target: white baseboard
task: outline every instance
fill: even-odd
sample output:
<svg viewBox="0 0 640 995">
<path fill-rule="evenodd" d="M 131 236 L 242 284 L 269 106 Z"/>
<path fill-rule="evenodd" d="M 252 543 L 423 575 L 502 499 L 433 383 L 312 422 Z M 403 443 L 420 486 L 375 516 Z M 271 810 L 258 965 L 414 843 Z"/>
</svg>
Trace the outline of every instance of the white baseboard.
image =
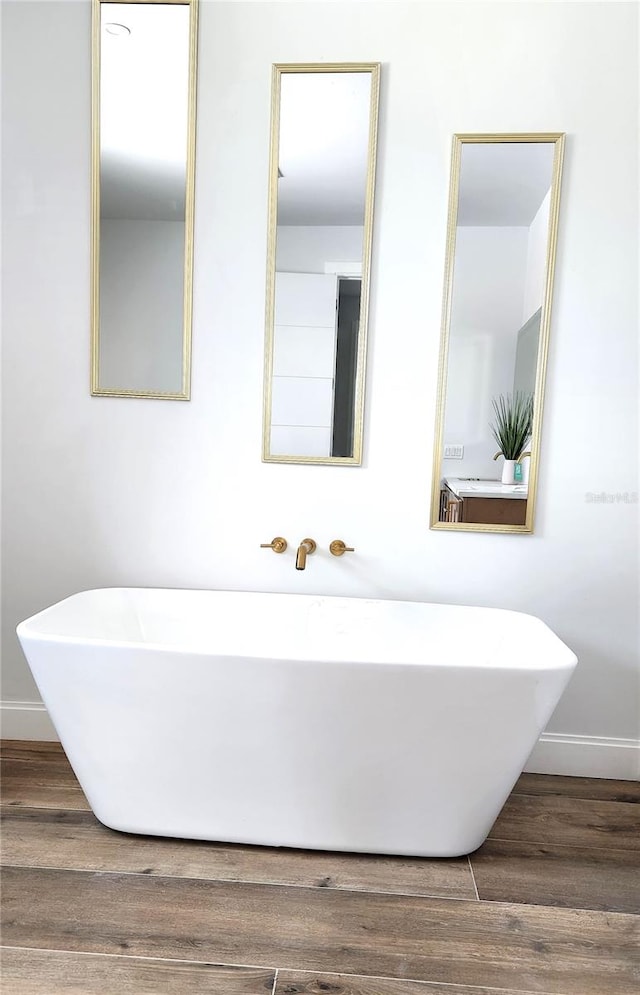
<svg viewBox="0 0 640 995">
<path fill-rule="evenodd" d="M 544 733 L 534 749 L 525 767 L 525 771 L 535 773 L 634 780 L 640 780 L 640 740 L 616 738 L 592 737 L 551 733 Z"/>
<path fill-rule="evenodd" d="M 541 736 L 525 767 L 526 772 L 576 776 L 640 780 L 640 741 L 636 740 L 546 733 Z M 0 705 L 0 734 L 4 739 L 54 741 L 59 739 L 44 705 L 40 702 L 3 701 Z"/>
<path fill-rule="evenodd" d="M 45 707 L 41 702 L 9 701 L 1 701 L 0 706 L 0 734 L 3 739 L 27 740 L 36 741 L 58 741 L 59 739 Z"/>
</svg>

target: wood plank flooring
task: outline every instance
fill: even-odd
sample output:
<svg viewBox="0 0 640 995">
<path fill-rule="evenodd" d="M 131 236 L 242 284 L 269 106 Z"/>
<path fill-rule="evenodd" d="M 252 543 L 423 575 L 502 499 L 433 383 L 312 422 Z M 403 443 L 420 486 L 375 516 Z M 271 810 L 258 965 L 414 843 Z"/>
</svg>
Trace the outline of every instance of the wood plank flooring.
<svg viewBox="0 0 640 995">
<path fill-rule="evenodd" d="M 8 995 L 152 995 L 295 995 L 637 995 L 640 985 L 640 785 L 633 782 L 522 775 L 483 847 L 467 859 L 433 860 L 313 852 L 133 836 L 109 831 L 95 819 L 59 745 L 5 742 L 2 749 L 3 791 L 2 992 Z"/>
<path fill-rule="evenodd" d="M 186 847 L 184 841 L 137 836 L 114 832 L 101 825 L 91 813 L 34 808 L 9 811 L 2 816 L 4 863 L 24 866 L 124 872 L 218 880 L 285 884 L 298 886 L 383 892 L 438 897 L 475 899 L 476 895 L 467 859 L 425 861 L 425 860 L 254 847 L 193 841 Z"/>
</svg>

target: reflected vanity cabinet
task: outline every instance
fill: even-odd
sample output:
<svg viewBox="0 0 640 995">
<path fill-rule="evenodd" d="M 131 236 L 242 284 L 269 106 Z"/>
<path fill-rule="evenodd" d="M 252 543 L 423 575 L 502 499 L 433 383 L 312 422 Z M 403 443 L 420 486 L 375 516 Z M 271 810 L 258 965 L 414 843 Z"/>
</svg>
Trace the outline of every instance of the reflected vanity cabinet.
<svg viewBox="0 0 640 995">
<path fill-rule="evenodd" d="M 479 496 L 461 496 L 454 491 L 447 481 L 443 480 L 441 484 L 439 522 L 457 523 L 524 526 L 526 519 L 526 499 Z"/>
</svg>

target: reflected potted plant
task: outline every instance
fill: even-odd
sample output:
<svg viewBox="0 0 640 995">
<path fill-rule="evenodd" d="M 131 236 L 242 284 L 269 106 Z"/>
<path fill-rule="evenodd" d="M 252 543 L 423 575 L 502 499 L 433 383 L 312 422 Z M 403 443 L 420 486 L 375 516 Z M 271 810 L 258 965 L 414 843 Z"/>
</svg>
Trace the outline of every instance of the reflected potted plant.
<svg viewBox="0 0 640 995">
<path fill-rule="evenodd" d="M 515 464 L 526 454 L 525 449 L 531 437 L 533 417 L 533 394 L 516 392 L 512 394 L 500 395 L 492 400 L 495 417 L 494 421 L 490 426 L 493 435 L 500 448 L 494 457 L 495 461 L 502 455 L 505 460 L 501 477 L 502 483 L 513 484 L 515 477 Z"/>
</svg>

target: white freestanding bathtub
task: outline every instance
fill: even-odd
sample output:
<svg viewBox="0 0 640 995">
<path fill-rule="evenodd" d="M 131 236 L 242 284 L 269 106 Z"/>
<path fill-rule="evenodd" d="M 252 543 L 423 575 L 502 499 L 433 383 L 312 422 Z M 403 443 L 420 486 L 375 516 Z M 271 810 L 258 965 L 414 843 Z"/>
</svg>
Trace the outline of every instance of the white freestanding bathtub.
<svg viewBox="0 0 640 995">
<path fill-rule="evenodd" d="M 97 817 L 110 828 L 133 833 L 295 847 L 444 857 L 466 854 L 482 844 L 572 674 L 577 658 L 538 618 L 510 611 L 419 603 L 281 594 L 147 589 L 104 589 L 77 594 L 19 624 L 18 635 L 43 698 L 70 761 Z"/>
</svg>

